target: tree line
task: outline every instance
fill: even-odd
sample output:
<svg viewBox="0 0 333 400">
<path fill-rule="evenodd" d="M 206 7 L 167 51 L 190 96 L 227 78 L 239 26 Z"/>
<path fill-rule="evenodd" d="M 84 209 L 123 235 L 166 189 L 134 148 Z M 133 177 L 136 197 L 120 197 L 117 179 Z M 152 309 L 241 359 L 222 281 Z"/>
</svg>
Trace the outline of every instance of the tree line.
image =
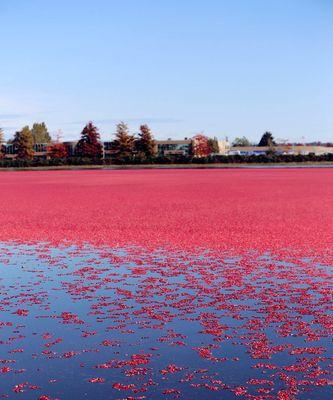
<svg viewBox="0 0 333 400">
<path fill-rule="evenodd" d="M 73 152 L 69 153 L 69 147 L 65 143 L 53 142 L 45 124 L 46 123 L 34 123 L 31 128 L 26 126 L 16 133 L 7 143 L 13 146 L 15 156 L 11 159 L 5 158 L 4 135 L 0 127 L 0 166 L 5 167 L 74 165 L 95 164 L 186 164 L 193 163 L 198 164 L 221 163 L 261 163 L 333 161 L 333 154 L 316 155 L 312 154 L 305 155 L 301 154 L 278 154 L 274 149 L 276 142 L 271 132 L 265 132 L 258 143 L 258 147 L 266 147 L 265 154 L 257 155 L 219 155 L 219 145 L 216 138 L 210 138 L 202 134 L 195 135 L 190 141 L 188 154 L 160 155 L 156 153 L 156 143 L 151 130 L 148 125 L 141 125 L 137 135 L 131 134 L 127 125 L 123 121 L 116 125 L 115 139 L 109 142 L 105 142 L 103 147 L 97 127 L 90 121 L 84 128 Z M 252 144 L 244 137 L 235 139 L 232 145 L 244 147 Z M 36 150 L 43 143 L 42 157 L 36 157 Z M 103 157 L 103 151 L 108 151 L 110 158 Z"/>
<path fill-rule="evenodd" d="M 116 127 L 115 139 L 107 143 L 109 152 L 112 154 L 112 158 L 115 162 L 122 163 L 131 162 L 135 160 L 139 163 L 144 161 L 149 162 L 156 156 L 155 141 L 150 127 L 146 124 L 140 125 L 138 135 L 131 134 L 126 123 L 120 122 Z M 63 143 L 53 143 L 45 123 L 34 123 L 31 129 L 27 126 L 23 127 L 20 131 L 16 132 L 13 138 L 7 142 L 13 146 L 19 160 L 33 160 L 35 153 L 35 144 L 42 144 L 47 146 L 47 154 L 50 159 L 64 159 L 68 157 L 68 147 Z M 80 138 L 75 147 L 75 152 L 72 156 L 88 159 L 98 160 L 103 157 L 103 147 L 97 127 L 91 121 L 84 127 Z M 204 157 L 214 153 L 219 153 L 219 148 L 217 138 L 209 138 L 201 133 L 193 137 L 193 144 L 190 149 L 190 154 L 199 157 Z M 4 149 L 1 143 L 4 143 L 2 130 L 0 130 L 0 157 L 4 155 Z"/>
<path fill-rule="evenodd" d="M 56 159 L 69 157 L 68 148 L 64 143 L 53 143 L 45 123 L 35 123 L 32 127 L 26 126 L 15 133 L 14 137 L 6 143 L 13 145 L 18 159 L 23 160 L 33 160 L 35 153 L 35 144 L 41 144 L 46 145 L 48 156 Z M 139 159 L 149 159 L 154 156 L 155 141 L 148 125 L 141 125 L 137 136 L 130 134 L 128 126 L 124 122 L 120 122 L 116 128 L 115 140 L 110 142 L 111 148 L 118 159 L 124 161 L 131 158 L 134 153 Z M 101 159 L 103 155 L 103 147 L 97 127 L 91 121 L 84 127 L 80 138 L 75 147 L 75 152 L 74 156 L 91 159 Z M 4 155 L 4 137 L 3 132 L 0 128 L 0 157 Z"/>
<path fill-rule="evenodd" d="M 150 161 L 156 156 L 155 152 L 155 140 L 149 126 L 145 124 L 140 126 L 138 135 L 131 134 L 126 123 L 120 122 L 116 127 L 115 139 L 109 143 L 109 150 L 113 154 L 112 158 L 116 162 L 122 163 L 131 162 L 135 159 L 137 162 Z M 52 143 L 52 139 L 44 122 L 40 123 L 34 123 L 31 128 L 25 126 L 19 131 L 15 133 L 14 138 L 7 142 L 13 145 L 18 159 L 23 160 L 30 160 L 34 158 L 35 152 L 34 147 L 37 143 L 47 145 L 48 158 L 53 159 L 63 159 L 68 157 L 68 147 L 62 143 Z M 71 156 L 97 160 L 103 158 L 103 147 L 97 127 L 91 121 L 84 127 L 80 138 L 75 148 L 75 153 Z M 219 144 L 216 138 L 210 138 L 202 134 L 197 134 L 192 139 L 192 145 L 190 146 L 189 155 L 197 157 L 207 157 L 213 154 L 219 154 Z M 265 132 L 262 136 L 258 145 L 271 147 L 276 145 L 274 138 L 271 132 Z M 246 137 L 234 139 L 233 146 L 252 146 Z M 0 157 L 4 155 L 3 147 L 1 145 L 4 142 L 2 129 L 0 129 Z"/>
</svg>

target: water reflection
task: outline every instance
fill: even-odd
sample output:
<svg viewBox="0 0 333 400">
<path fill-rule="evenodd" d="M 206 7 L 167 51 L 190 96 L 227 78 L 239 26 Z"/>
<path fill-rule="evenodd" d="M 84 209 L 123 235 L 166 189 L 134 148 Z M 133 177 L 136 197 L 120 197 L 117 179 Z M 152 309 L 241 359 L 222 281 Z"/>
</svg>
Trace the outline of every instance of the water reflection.
<svg viewBox="0 0 333 400">
<path fill-rule="evenodd" d="M 200 257 L 183 253 L 172 254 L 161 251 L 151 254 L 137 248 L 119 249 L 103 249 L 68 247 L 54 248 L 42 245 L 1 244 L 0 267 L 1 271 L 0 290 L 1 295 L 0 318 L 0 396 L 12 398 L 21 392 L 21 397 L 28 400 L 41 397 L 64 400 L 76 398 L 103 399 L 183 398 L 226 399 L 244 398 L 253 399 L 332 399 L 329 371 L 332 361 L 328 357 L 331 344 L 329 335 L 331 327 L 328 322 L 330 301 L 330 268 L 314 264 L 309 259 L 286 263 L 271 257 L 239 256 L 218 258 L 207 255 Z"/>
</svg>

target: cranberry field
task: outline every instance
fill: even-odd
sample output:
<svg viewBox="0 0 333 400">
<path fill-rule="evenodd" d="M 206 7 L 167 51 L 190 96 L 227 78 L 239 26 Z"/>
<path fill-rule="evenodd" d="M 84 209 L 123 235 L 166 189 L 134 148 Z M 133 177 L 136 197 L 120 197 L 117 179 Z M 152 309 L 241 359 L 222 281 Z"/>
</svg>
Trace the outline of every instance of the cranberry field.
<svg viewBox="0 0 333 400">
<path fill-rule="evenodd" d="M 329 400 L 333 398 L 332 355 L 333 169 L 230 169 L 222 170 L 50 171 L 0 172 L 0 398 L 32 400 L 113 399 L 178 399 Z"/>
</svg>

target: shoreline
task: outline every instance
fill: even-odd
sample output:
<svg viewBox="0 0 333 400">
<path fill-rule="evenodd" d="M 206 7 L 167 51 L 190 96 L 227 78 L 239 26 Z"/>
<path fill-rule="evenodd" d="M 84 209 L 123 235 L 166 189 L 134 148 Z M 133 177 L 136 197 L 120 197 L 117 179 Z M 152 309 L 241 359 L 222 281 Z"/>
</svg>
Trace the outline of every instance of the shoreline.
<svg viewBox="0 0 333 400">
<path fill-rule="evenodd" d="M 30 171 L 75 170 L 139 170 L 162 169 L 277 169 L 282 168 L 286 169 L 303 168 L 333 168 L 333 162 L 301 162 L 297 163 L 232 163 L 228 164 L 222 163 L 200 164 L 152 164 L 132 165 L 128 164 L 124 165 L 118 165 L 114 164 L 110 165 L 82 165 L 72 166 L 68 165 L 58 166 L 48 166 L 0 168 L 0 172 L 25 171 Z"/>
</svg>

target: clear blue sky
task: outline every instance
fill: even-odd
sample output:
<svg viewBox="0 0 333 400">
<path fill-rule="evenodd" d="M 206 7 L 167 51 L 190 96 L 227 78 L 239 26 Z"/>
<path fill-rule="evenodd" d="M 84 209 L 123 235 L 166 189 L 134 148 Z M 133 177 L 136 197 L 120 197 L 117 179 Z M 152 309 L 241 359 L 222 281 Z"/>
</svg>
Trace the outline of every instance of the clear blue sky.
<svg viewBox="0 0 333 400">
<path fill-rule="evenodd" d="M 77 138 L 87 120 L 95 121 L 104 139 L 110 138 L 119 119 L 128 122 L 134 132 L 143 121 L 150 124 L 157 138 L 184 137 L 203 131 L 208 135 L 233 138 L 244 135 L 256 141 L 265 130 L 271 130 L 276 137 L 292 140 L 333 140 L 333 0 L 87 0 L 0 0 L 0 123 L 8 137 L 23 125 L 45 120 L 52 134 L 61 128 L 64 138 Z"/>
</svg>

